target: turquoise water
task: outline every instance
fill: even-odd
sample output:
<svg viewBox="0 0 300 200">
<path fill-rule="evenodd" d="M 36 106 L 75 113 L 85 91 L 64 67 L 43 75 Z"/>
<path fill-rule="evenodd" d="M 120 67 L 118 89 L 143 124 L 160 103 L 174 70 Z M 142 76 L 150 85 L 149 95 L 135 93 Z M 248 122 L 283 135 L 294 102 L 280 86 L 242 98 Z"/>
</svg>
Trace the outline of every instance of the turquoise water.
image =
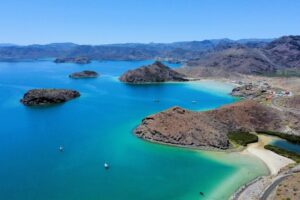
<svg viewBox="0 0 300 200">
<path fill-rule="evenodd" d="M 143 117 L 176 105 L 193 110 L 202 110 L 214 108 L 237 100 L 227 95 L 231 87 L 225 84 L 217 84 L 213 82 L 159 84 L 137 86 L 122 84 L 116 78 L 126 70 L 150 63 L 152 61 L 128 62 L 94 62 L 88 65 L 64 64 L 55 64 L 49 61 L 36 61 L 34 62 L 0 63 L 0 117 L 1 121 L 0 142 L 0 199 L 9 200 L 114 200 L 119 199 L 142 200 L 160 200 L 225 199 L 242 184 L 260 175 L 267 173 L 265 166 L 257 159 L 250 157 L 246 158 L 236 155 L 220 154 L 185 149 L 149 143 L 137 138 L 132 134 L 132 130 L 136 127 Z M 43 108 L 29 108 L 20 104 L 19 100 L 28 89 L 41 88 L 67 88 L 79 90 L 83 96 L 64 104 Z M 86 80 L 75 80 L 67 78 L 70 73 L 85 69 L 95 70 L 101 74 L 101 78 Z M 108 162 L 111 166 L 110 170 L 103 170 L 103 162 Z M 62 153 L 57 150 L 61 144 L 66 150 Z M 205 193 L 205 197 L 198 196 L 200 191 Z M 160 103 L 155 103 L 153 99 L 160 99 Z M 195 99 L 198 103 L 192 104 Z"/>
</svg>

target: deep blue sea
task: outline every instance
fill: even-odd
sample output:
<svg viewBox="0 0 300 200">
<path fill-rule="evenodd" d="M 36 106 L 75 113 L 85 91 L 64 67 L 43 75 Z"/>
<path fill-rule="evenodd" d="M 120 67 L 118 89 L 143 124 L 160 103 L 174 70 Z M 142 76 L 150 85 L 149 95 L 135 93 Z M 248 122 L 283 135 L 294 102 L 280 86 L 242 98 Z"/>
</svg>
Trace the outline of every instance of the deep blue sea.
<svg viewBox="0 0 300 200">
<path fill-rule="evenodd" d="M 0 117 L 1 121 L 0 138 L 0 200 L 119 200 L 123 199 L 134 200 L 168 200 L 225 199 L 241 185 L 258 176 L 267 173 L 266 167 L 258 159 L 234 154 L 213 153 L 166 146 L 147 142 L 135 137 L 132 131 L 140 122 L 146 116 L 169 108 L 173 106 L 181 106 L 187 109 L 196 110 L 203 110 L 215 108 L 237 100 L 227 94 L 232 87 L 225 84 L 208 81 L 185 83 L 151 84 L 134 86 L 118 82 L 118 76 L 127 70 L 149 63 L 153 61 L 140 61 L 136 62 L 116 61 L 94 62 L 88 65 L 66 64 L 56 64 L 49 60 L 40 61 L 0 63 Z M 24 107 L 19 101 L 26 91 L 34 88 L 60 88 L 75 89 L 81 92 L 81 97 L 60 105 L 41 108 Z M 87 69 L 96 71 L 102 75 L 98 79 L 75 80 L 68 77 L 70 73 Z M 109 171 L 102 168 L 105 161 L 111 165 Z M 64 148 L 64 152 L 57 151 L 61 144 Z M 205 196 L 201 196 L 198 192 L 203 192 Z M 159 104 L 153 101 L 159 99 Z"/>
</svg>

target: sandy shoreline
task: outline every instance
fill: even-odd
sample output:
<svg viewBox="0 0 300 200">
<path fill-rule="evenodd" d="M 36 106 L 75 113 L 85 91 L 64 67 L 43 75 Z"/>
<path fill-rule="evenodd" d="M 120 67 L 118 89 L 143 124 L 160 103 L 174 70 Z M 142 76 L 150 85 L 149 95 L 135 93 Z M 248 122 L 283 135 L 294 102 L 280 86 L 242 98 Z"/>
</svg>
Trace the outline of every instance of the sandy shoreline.
<svg viewBox="0 0 300 200">
<path fill-rule="evenodd" d="M 288 158 L 284 157 L 264 148 L 264 146 L 271 142 L 272 137 L 263 135 L 259 135 L 259 142 L 247 145 L 245 149 L 241 151 L 241 154 L 250 155 L 255 157 L 261 160 L 266 166 L 269 171 L 269 176 L 261 176 L 241 186 L 231 197 L 231 199 L 241 200 L 256 199 L 259 197 L 261 190 L 271 184 L 272 177 L 276 177 L 280 172 L 280 170 L 288 165 L 295 163 L 294 161 Z M 299 82 L 300 80 L 299 78 L 295 78 L 292 82 L 284 78 L 280 78 L 274 79 L 267 77 L 259 77 L 247 76 L 245 77 L 236 78 L 238 80 L 255 82 L 263 80 L 266 80 L 270 83 L 276 87 L 286 89 L 295 93 L 300 93 L 298 88 L 296 88 L 293 86 L 295 82 Z M 231 79 L 213 78 L 215 79 L 208 78 L 210 79 L 201 79 L 201 81 L 211 81 L 225 83 L 233 87 L 237 85 Z"/>
<path fill-rule="evenodd" d="M 259 135 L 259 140 L 257 143 L 249 144 L 245 150 L 240 153 L 245 154 L 252 155 L 263 161 L 269 170 L 269 176 L 258 177 L 254 180 L 242 186 L 231 196 L 230 200 L 239 200 L 258 199 L 264 191 L 272 182 L 273 177 L 276 177 L 280 172 L 280 170 L 290 164 L 295 163 L 295 161 L 277 154 L 264 148 L 265 145 L 271 142 L 272 137 L 263 135 Z"/>
<path fill-rule="evenodd" d="M 248 154 L 250 154 L 255 156 L 260 159 L 265 163 L 269 170 L 271 175 L 275 175 L 284 167 L 290 164 L 295 163 L 294 161 L 288 158 L 284 157 L 264 148 L 265 145 L 269 143 L 272 139 L 269 136 L 259 135 L 259 142 L 251 144 L 249 144 L 245 150 L 241 153 Z"/>
<path fill-rule="evenodd" d="M 256 195 L 257 192 L 264 187 L 269 184 L 269 177 L 277 176 L 281 169 L 287 166 L 287 165 L 295 163 L 294 161 L 288 158 L 284 157 L 264 148 L 264 146 L 271 142 L 272 137 L 263 135 L 259 135 L 259 141 L 256 143 L 250 144 L 245 148 L 222 150 L 215 148 L 176 145 L 149 140 L 146 141 L 156 143 L 172 146 L 176 146 L 182 148 L 195 149 L 204 151 L 221 152 L 230 153 L 234 152 L 238 152 L 242 155 L 248 155 L 256 158 L 260 160 L 265 165 L 269 172 L 268 176 L 261 176 L 243 185 L 231 196 L 235 199 L 249 199 L 248 197 Z M 215 93 L 216 92 L 220 92 L 220 95 L 228 95 L 233 88 L 238 85 L 236 84 L 237 80 L 249 81 L 254 82 L 260 81 L 265 79 L 273 85 L 284 87 L 289 89 L 294 92 L 294 88 L 288 87 L 286 86 L 291 86 L 292 83 L 288 82 L 285 84 L 280 85 L 284 80 L 279 79 L 275 81 L 267 77 L 255 77 L 255 80 L 252 76 L 250 77 L 241 77 L 234 81 L 230 79 L 218 78 L 203 78 L 199 80 L 192 80 L 186 83 L 191 87 L 202 90 L 206 87 L 200 83 L 210 83 L 210 90 Z M 223 87 L 220 87 L 220 83 L 221 83 Z M 176 81 L 171 83 L 177 83 Z"/>
<path fill-rule="evenodd" d="M 243 156 L 250 156 L 255 158 L 261 160 L 264 165 L 265 165 L 269 172 L 267 176 L 260 176 L 255 179 L 248 182 L 240 186 L 238 190 L 237 190 L 231 195 L 231 199 L 240 200 L 245 200 L 249 198 L 247 197 L 259 195 L 262 189 L 263 189 L 271 183 L 271 179 L 268 177 L 274 177 L 279 173 L 281 169 L 290 164 L 295 163 L 294 161 L 288 158 L 284 157 L 264 148 L 264 146 L 272 141 L 272 136 L 258 135 L 259 139 L 258 143 L 249 144 L 244 150 L 243 148 L 226 150 L 218 150 L 214 148 L 209 148 L 189 147 L 177 145 L 172 145 L 155 141 L 150 141 L 146 140 L 146 141 L 170 146 L 175 146 L 181 148 L 187 148 L 193 150 L 200 150 L 203 154 L 203 151 L 207 152 L 207 156 L 211 158 L 212 157 L 212 153 L 239 154 Z M 219 158 L 218 154 L 216 154 L 216 158 Z"/>
</svg>

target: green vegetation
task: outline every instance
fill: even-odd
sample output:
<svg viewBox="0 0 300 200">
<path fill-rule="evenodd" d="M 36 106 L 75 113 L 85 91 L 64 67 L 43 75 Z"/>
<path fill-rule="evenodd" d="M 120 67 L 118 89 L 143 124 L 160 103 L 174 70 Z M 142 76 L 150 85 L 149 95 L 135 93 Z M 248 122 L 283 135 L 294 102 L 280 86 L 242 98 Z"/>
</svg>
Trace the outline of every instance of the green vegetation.
<svg viewBox="0 0 300 200">
<path fill-rule="evenodd" d="M 300 154 L 298 154 L 294 152 L 288 151 L 284 149 L 277 147 L 273 145 L 265 145 L 264 148 L 272 151 L 278 154 L 291 159 L 298 163 L 300 163 Z"/>
<path fill-rule="evenodd" d="M 258 142 L 258 136 L 250 133 L 242 132 L 238 132 L 234 133 L 229 133 L 228 136 L 229 139 L 232 143 L 244 146 L 247 146 L 247 144 Z"/>
<path fill-rule="evenodd" d="M 257 133 L 263 134 L 275 136 L 279 137 L 288 141 L 292 143 L 299 144 L 300 144 L 300 136 L 292 135 L 287 134 L 278 132 L 268 131 L 261 131 Z"/>
</svg>

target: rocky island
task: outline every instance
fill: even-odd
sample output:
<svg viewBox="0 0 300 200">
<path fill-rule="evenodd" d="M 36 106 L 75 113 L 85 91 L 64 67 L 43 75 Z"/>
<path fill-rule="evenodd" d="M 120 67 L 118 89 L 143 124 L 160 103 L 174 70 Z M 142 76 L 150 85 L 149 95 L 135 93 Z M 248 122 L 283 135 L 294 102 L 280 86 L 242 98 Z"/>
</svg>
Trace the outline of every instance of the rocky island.
<svg viewBox="0 0 300 200">
<path fill-rule="evenodd" d="M 60 89 L 32 89 L 34 90 L 30 90 L 24 94 L 24 97 L 20 100 L 24 105 L 29 106 L 41 106 L 62 103 L 80 96 L 79 92 L 74 90 Z"/>
<path fill-rule="evenodd" d="M 70 78 L 78 79 L 83 78 L 96 78 L 98 77 L 98 73 L 94 71 L 86 70 L 85 70 L 81 72 L 76 72 L 69 75 Z"/>
<path fill-rule="evenodd" d="M 121 81 L 127 83 L 135 83 L 133 84 L 146 83 L 164 82 L 171 81 L 188 81 L 188 79 L 182 74 L 170 68 L 162 63 L 158 61 L 157 61 L 153 63 L 153 64 L 145 66 L 140 67 L 134 70 L 130 70 L 123 74 L 119 79 Z"/>
<path fill-rule="evenodd" d="M 258 132 L 271 131 L 292 134 L 299 134 L 300 127 L 299 123 L 299 117 L 290 113 L 285 113 L 264 105 L 252 100 L 245 100 L 213 110 L 204 112 L 195 112 L 183 109 L 179 107 L 174 107 L 165 111 L 146 117 L 138 127 L 134 131 L 137 136 L 146 140 L 155 142 L 188 147 L 205 148 L 209 147 L 221 149 L 228 149 L 230 146 L 227 134 L 231 133 L 252 132 Z"/>
<path fill-rule="evenodd" d="M 63 57 L 61 58 L 57 58 L 53 61 L 56 63 L 69 63 L 84 64 L 89 64 L 91 61 L 92 60 L 87 57 Z"/>
</svg>

